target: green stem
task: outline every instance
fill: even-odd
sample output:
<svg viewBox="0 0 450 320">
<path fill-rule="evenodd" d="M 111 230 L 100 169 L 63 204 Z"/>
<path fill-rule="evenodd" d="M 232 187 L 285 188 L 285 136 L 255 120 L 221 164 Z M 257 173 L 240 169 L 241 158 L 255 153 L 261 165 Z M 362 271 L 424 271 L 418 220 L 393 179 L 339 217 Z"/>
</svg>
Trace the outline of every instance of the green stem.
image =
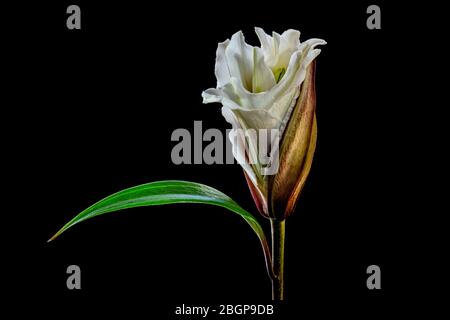
<svg viewBox="0 0 450 320">
<path fill-rule="evenodd" d="M 284 299 L 284 269 L 285 227 L 285 221 L 274 220 L 270 220 L 271 224 L 272 242 L 272 264 L 274 275 L 272 279 L 272 299 L 276 301 L 280 301 Z"/>
</svg>

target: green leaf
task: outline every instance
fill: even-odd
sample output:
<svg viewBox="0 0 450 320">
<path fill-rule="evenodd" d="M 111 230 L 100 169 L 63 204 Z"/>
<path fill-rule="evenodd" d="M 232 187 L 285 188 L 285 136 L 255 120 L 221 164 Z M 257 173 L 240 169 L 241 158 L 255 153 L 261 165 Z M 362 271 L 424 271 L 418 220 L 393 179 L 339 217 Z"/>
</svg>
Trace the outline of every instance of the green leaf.
<svg viewBox="0 0 450 320">
<path fill-rule="evenodd" d="M 148 206 L 163 205 L 179 203 L 196 203 L 213 205 L 225 208 L 239 215 L 249 224 L 260 240 L 266 261 L 266 266 L 270 276 L 272 276 L 271 259 L 268 243 L 262 228 L 254 216 L 242 208 L 232 199 L 223 193 L 211 187 L 198 183 L 186 181 L 168 180 L 154 182 L 136 186 L 115 193 L 103 199 L 89 207 L 77 215 L 60 229 L 49 241 L 53 240 L 65 231 L 80 222 L 102 214 L 118 211 L 130 208 Z"/>
</svg>

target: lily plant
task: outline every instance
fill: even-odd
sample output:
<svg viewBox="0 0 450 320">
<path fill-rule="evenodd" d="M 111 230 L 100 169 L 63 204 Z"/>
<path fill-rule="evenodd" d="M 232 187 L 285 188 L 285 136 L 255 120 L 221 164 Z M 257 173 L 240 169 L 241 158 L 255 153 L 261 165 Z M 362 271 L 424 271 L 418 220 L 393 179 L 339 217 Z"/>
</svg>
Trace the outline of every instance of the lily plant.
<svg viewBox="0 0 450 320">
<path fill-rule="evenodd" d="M 212 205 L 224 208 L 239 215 L 248 223 L 259 239 L 264 254 L 267 271 L 272 283 L 272 300 L 284 300 L 284 292 L 285 221 L 293 211 L 311 168 L 317 136 L 315 85 L 315 59 L 321 51 L 315 47 L 327 43 L 323 40 L 314 38 L 300 43 L 300 31 L 290 29 L 281 34 L 274 32 L 271 37 L 260 28 L 254 28 L 262 46 L 256 48 L 246 43 L 242 31 L 237 32 L 229 40 L 219 43 L 216 54 L 215 73 L 217 80 L 216 88 L 207 89 L 202 94 L 204 103 L 218 102 L 222 104 L 222 116 L 233 126 L 229 137 L 233 146 L 233 154 L 238 163 L 242 166 L 246 180 L 257 209 L 261 215 L 269 220 L 271 227 L 271 240 L 270 244 L 257 218 L 239 205 L 227 195 L 209 186 L 195 182 L 170 180 L 153 182 L 125 189 L 100 200 L 77 215 L 60 229 L 49 241 L 53 240 L 71 227 L 83 221 L 99 215 L 136 207 L 173 204 L 178 203 L 195 203 Z M 276 150 L 276 170 L 268 170 L 258 157 L 260 145 L 256 136 L 239 137 L 235 133 L 240 130 L 275 130 L 277 139 L 272 138 L 267 141 L 267 150 L 271 151 Z"/>
</svg>

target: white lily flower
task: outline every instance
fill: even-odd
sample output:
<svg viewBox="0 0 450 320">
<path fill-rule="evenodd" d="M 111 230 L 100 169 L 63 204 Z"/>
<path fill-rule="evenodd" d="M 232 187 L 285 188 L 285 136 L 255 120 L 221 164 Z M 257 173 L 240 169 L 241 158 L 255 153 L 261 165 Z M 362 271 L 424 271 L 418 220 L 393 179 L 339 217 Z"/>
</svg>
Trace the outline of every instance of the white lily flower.
<svg viewBox="0 0 450 320">
<path fill-rule="evenodd" d="M 258 159 L 257 141 L 248 141 L 248 145 L 244 144 L 243 137 L 236 139 L 235 130 L 262 129 L 274 129 L 278 131 L 281 139 L 286 136 L 285 131 L 294 109 L 298 102 L 308 68 L 320 52 L 315 46 L 326 44 L 325 40 L 317 39 L 311 39 L 301 43 L 299 31 L 290 29 L 281 34 L 273 32 L 272 36 L 268 35 L 260 28 L 255 28 L 262 47 L 254 47 L 247 44 L 241 31 L 234 34 L 230 40 L 219 43 L 216 55 L 215 73 L 217 80 L 217 87 L 206 90 L 202 94 L 204 103 L 220 102 L 223 106 L 222 113 L 226 120 L 231 124 L 233 129 L 229 136 L 233 146 L 233 154 L 237 161 L 243 167 L 254 197 L 261 212 L 267 216 L 273 216 L 267 198 L 269 185 L 277 182 L 269 181 Z M 309 122 L 308 129 L 310 133 L 313 120 Z M 281 142 L 281 152 L 286 149 Z M 311 135 L 307 135 L 308 143 Z M 268 148 L 276 148 L 273 144 Z"/>
</svg>

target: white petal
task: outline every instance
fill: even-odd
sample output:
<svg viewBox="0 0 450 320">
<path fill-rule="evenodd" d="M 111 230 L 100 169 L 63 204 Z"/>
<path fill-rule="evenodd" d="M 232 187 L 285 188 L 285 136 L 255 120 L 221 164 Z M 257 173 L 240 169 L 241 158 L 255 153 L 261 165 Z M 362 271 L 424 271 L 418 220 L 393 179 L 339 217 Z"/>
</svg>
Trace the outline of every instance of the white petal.
<svg viewBox="0 0 450 320">
<path fill-rule="evenodd" d="M 232 125 L 232 129 L 229 134 L 229 139 L 233 147 L 232 149 L 233 155 L 236 160 L 243 168 L 252 182 L 257 186 L 257 181 L 256 172 L 255 172 L 247 159 L 246 154 L 245 136 L 239 134 L 239 130 L 243 129 L 240 122 L 233 111 L 226 107 L 222 107 L 222 113 L 223 117 Z"/>
<path fill-rule="evenodd" d="M 325 40 L 316 38 L 311 38 L 306 41 L 302 43 L 301 43 L 300 47 L 305 46 L 311 46 L 309 47 L 313 48 L 318 45 L 324 45 L 328 43 Z"/>
<path fill-rule="evenodd" d="M 219 89 L 211 88 L 202 92 L 203 103 L 205 104 L 209 103 L 220 102 L 222 101 L 222 94 L 220 90 Z"/>
<path fill-rule="evenodd" d="M 272 37 L 271 37 L 267 34 L 265 32 L 262 28 L 256 27 L 255 26 L 255 31 L 260 41 L 261 45 L 261 49 L 262 49 L 264 54 L 269 53 L 269 52 L 272 48 Z"/>
<path fill-rule="evenodd" d="M 282 40 L 280 44 L 280 50 L 297 50 L 300 44 L 300 33 L 298 30 L 290 29 L 282 33 L 281 38 Z"/>
<path fill-rule="evenodd" d="M 204 104 L 218 102 L 222 103 L 223 105 L 233 109 L 238 108 L 240 108 L 240 106 L 234 102 L 232 98 L 229 97 L 225 91 L 220 89 L 211 88 L 202 92 L 203 102 Z"/>
<path fill-rule="evenodd" d="M 255 27 L 255 31 L 260 41 L 261 45 L 261 49 L 263 53 L 266 65 L 270 68 L 272 68 L 276 63 L 276 54 L 272 37 L 265 33 L 263 29 L 261 28 Z"/>
<path fill-rule="evenodd" d="M 230 41 L 227 38 L 227 40 L 223 42 L 218 44 L 218 47 L 216 53 L 215 73 L 217 80 L 217 87 L 219 88 L 224 86 L 228 83 L 229 83 L 230 78 L 230 74 L 228 66 L 225 55 L 225 51 Z"/>
<path fill-rule="evenodd" d="M 295 105 L 296 100 L 299 94 L 299 87 L 293 86 L 288 90 L 283 93 L 279 98 L 275 100 L 268 110 L 270 114 L 280 120 L 278 128 L 280 129 L 280 136 L 281 136 L 287 123 L 289 119 L 285 116 L 290 113 Z"/>
<path fill-rule="evenodd" d="M 282 34 L 280 38 L 280 43 L 278 51 L 278 57 L 277 66 L 278 68 L 287 67 L 289 63 L 291 57 L 294 52 L 297 51 L 300 45 L 300 32 L 296 30 L 290 29 Z"/>
<path fill-rule="evenodd" d="M 245 40 L 242 32 L 240 31 L 233 35 L 230 42 L 225 50 L 225 55 L 227 60 L 230 76 L 237 78 L 242 82 L 243 87 L 250 91 L 251 91 L 253 70 L 253 51 L 252 46 L 245 43 Z"/>
<path fill-rule="evenodd" d="M 261 109 L 255 109 L 253 110 L 238 110 L 236 111 L 243 122 L 243 126 L 247 129 L 278 129 L 281 119 L 276 117 L 268 111 Z"/>
<path fill-rule="evenodd" d="M 273 73 L 267 66 L 264 61 L 264 56 L 260 48 L 254 46 L 253 51 L 253 63 L 252 90 L 253 93 L 257 93 L 267 91 L 273 87 L 276 83 Z"/>
</svg>

